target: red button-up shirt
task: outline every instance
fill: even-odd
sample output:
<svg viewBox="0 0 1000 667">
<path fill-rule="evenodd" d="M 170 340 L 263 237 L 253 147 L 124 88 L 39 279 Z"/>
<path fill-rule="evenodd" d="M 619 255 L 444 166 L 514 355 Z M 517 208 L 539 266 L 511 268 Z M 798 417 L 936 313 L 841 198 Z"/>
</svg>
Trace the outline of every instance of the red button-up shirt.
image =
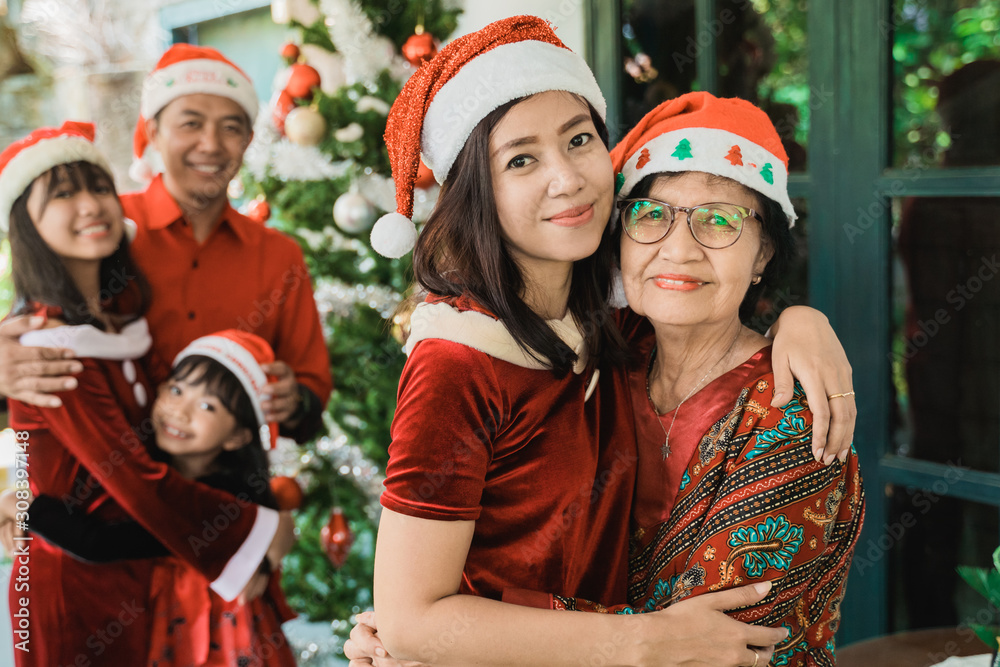
<svg viewBox="0 0 1000 667">
<path fill-rule="evenodd" d="M 156 178 L 145 191 L 121 196 L 126 216 L 137 222 L 137 234 L 131 246 L 136 261 L 152 287 L 152 302 L 147 315 L 155 351 L 167 365 L 192 339 L 232 327 L 258 334 L 270 343 L 277 359 L 293 368 L 298 381 L 326 403 L 332 388 L 329 360 L 309 276 L 300 247 L 284 234 L 245 217 L 227 204 L 216 227 L 204 242 L 198 243 L 178 204 L 166 189 L 161 176 Z"/>
</svg>

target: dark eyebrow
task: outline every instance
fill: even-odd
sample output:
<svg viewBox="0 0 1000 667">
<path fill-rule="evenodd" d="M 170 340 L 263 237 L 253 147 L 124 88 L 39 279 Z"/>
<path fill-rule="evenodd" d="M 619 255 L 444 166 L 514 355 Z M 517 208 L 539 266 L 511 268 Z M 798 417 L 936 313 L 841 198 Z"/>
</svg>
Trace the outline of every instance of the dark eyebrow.
<svg viewBox="0 0 1000 667">
<path fill-rule="evenodd" d="M 219 122 L 225 122 L 234 121 L 245 125 L 247 124 L 247 120 L 243 114 L 233 114 L 228 116 L 223 117 Z M 180 112 L 182 116 L 193 117 L 197 119 L 205 119 L 206 115 L 191 109 L 184 109 Z"/>
<path fill-rule="evenodd" d="M 490 156 L 495 156 L 504 151 L 521 146 L 537 143 L 538 137 L 533 135 L 518 138 L 510 141 L 497 148 Z M 590 113 L 582 113 L 565 122 L 556 132 L 560 135 L 564 134 L 576 126 L 591 120 Z"/>
</svg>

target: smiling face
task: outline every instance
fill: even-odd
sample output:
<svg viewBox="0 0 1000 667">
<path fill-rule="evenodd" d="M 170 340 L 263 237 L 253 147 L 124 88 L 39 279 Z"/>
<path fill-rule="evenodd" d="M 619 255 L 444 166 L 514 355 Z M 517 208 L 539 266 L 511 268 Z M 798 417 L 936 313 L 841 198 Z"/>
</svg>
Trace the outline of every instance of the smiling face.
<svg viewBox="0 0 1000 667">
<path fill-rule="evenodd" d="M 95 167 L 90 170 L 71 169 L 61 166 L 53 169 L 33 181 L 26 203 L 28 212 L 40 237 L 67 265 L 76 262 L 96 263 L 111 255 L 122 241 L 124 230 L 122 209 L 109 176 Z"/>
<path fill-rule="evenodd" d="M 726 323 L 738 318 L 740 305 L 753 278 L 761 273 L 771 256 L 770 248 L 762 240 L 761 224 L 755 219 L 747 219 L 738 241 L 729 247 L 718 249 L 705 248 L 694 239 L 683 215 L 679 213 L 667 236 L 656 243 L 641 245 L 623 233 L 621 240 L 621 265 L 626 297 L 632 309 L 655 323 L 686 326 Z M 754 193 L 734 181 L 698 172 L 688 172 L 658 179 L 647 196 L 677 206 L 690 207 L 709 202 L 723 202 L 760 210 L 760 202 Z"/>
<path fill-rule="evenodd" d="M 170 194 L 180 202 L 202 206 L 225 199 L 229 181 L 238 173 L 243 157 L 252 137 L 252 130 L 246 112 L 234 101 L 220 96 L 204 94 L 182 96 L 169 104 L 147 125 L 150 142 L 162 156 L 165 168 L 164 181 Z"/>
<path fill-rule="evenodd" d="M 535 95 L 515 105 L 491 132 L 489 144 L 492 185 L 503 236 L 512 254 L 525 272 L 532 274 L 546 266 L 566 265 L 591 255 L 596 251 L 606 227 L 613 202 L 613 175 L 610 157 L 595 128 L 587 103 L 569 93 L 551 91 Z"/>
<path fill-rule="evenodd" d="M 235 417 L 225 406 L 220 399 L 208 391 L 208 384 L 199 381 L 203 370 L 195 370 L 184 379 L 172 378 L 160 386 L 158 395 L 152 409 L 152 418 L 158 446 L 175 457 L 183 457 L 207 467 L 223 451 L 234 451 L 246 445 L 251 439 L 250 430 L 239 426 Z"/>
</svg>

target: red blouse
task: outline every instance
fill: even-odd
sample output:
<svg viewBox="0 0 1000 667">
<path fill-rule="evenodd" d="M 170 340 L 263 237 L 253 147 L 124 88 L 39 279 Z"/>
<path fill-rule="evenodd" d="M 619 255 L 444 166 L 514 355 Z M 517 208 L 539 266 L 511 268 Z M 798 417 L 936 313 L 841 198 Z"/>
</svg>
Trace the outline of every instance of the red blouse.
<svg viewBox="0 0 1000 667">
<path fill-rule="evenodd" d="M 590 399 L 585 399 L 594 369 L 557 378 L 548 370 L 521 367 L 464 344 L 431 338 L 416 344 L 401 375 L 382 505 L 395 512 L 431 520 L 474 520 L 476 524 L 460 592 L 498 599 L 516 589 L 551 591 L 568 590 L 606 600 L 624 600 L 624 575 L 627 558 L 627 515 L 635 478 L 635 444 L 625 371 L 602 367 Z M 450 299 L 444 301 L 460 312 L 483 310 L 466 299 Z"/>
</svg>

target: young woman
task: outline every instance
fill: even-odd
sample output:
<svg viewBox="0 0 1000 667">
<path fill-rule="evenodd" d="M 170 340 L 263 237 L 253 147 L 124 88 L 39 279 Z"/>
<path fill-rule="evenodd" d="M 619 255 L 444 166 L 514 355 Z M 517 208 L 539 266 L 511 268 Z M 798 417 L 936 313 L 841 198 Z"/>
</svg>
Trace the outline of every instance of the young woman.
<svg viewBox="0 0 1000 667">
<path fill-rule="evenodd" d="M 148 292 L 129 255 L 125 223 L 105 159 L 93 145 L 93 125 L 67 122 L 60 128 L 42 128 L 0 153 L 0 220 L 9 221 L 16 314 L 35 313 L 48 321 L 44 328 L 25 335 L 23 343 L 73 349 L 83 365 L 76 390 L 62 394 L 61 407 L 43 408 L 9 400 L 10 422 L 29 464 L 17 481 L 18 499 L 26 503 L 30 493 L 53 496 L 65 505 L 110 521 L 133 517 L 174 554 L 204 575 L 216 592 L 228 601 L 238 596 L 267 555 L 275 565 L 291 543 L 291 519 L 278 513 L 186 479 L 178 472 L 149 458 L 143 438 L 151 431 L 147 420 L 150 389 L 143 366 L 151 343 L 143 313 Z M 20 576 L 11 578 L 10 601 L 16 660 L 19 665 L 83 664 L 102 665 L 134 664 L 135 656 L 146 656 L 150 646 L 149 592 L 154 569 L 151 559 L 101 565 L 80 562 L 42 539 L 19 542 L 15 563 Z M 19 504 L 16 520 L 30 524 L 30 512 Z"/>
<path fill-rule="evenodd" d="M 632 331 L 621 331 L 608 303 L 614 248 L 606 232 L 614 185 L 602 119 L 604 102 L 585 63 L 565 48 L 541 19 L 515 16 L 455 41 L 412 77 L 391 111 L 386 136 L 397 184 L 398 212 L 373 229 L 373 244 L 387 255 L 402 255 L 416 234 L 406 225 L 420 152 L 443 186 L 437 208 L 416 243 L 415 275 L 432 296 L 415 311 L 393 428 L 375 567 L 375 600 L 382 640 L 395 656 L 438 664 L 588 664 L 596 658 L 615 664 L 679 664 L 748 665 L 771 654 L 769 647 L 786 637 L 786 631 L 740 624 L 721 611 L 760 600 L 768 587 L 728 591 L 640 617 L 562 614 L 499 602 L 529 602 L 539 583 L 561 582 L 569 590 L 594 592 L 600 600 L 623 600 L 627 510 L 631 503 L 637 455 L 623 359 Z"/>
<path fill-rule="evenodd" d="M 228 666 L 232 664 L 293 667 L 296 663 L 280 625 L 296 615 L 285 604 L 278 576 L 271 574 L 266 560 L 261 585 L 267 588 L 261 596 L 227 602 L 210 590 L 208 581 L 197 571 L 172 556 L 148 531 L 134 521 L 108 522 L 65 505 L 58 499 L 44 494 L 34 499 L 29 509 L 32 532 L 78 558 L 91 563 L 109 563 L 132 559 L 164 557 L 153 568 L 151 601 L 153 628 L 148 665 Z M 273 363 L 273 352 L 267 342 L 252 333 L 229 330 L 195 340 L 177 356 L 169 379 L 160 386 L 151 414 L 157 455 L 186 477 L 276 510 L 278 506 L 269 486 L 268 462 L 262 443 L 272 446 L 279 425 L 263 421 L 262 398 L 268 379 L 260 364 Z M 0 495 L 0 534 L 5 538 L 15 520 L 17 497 L 12 490 Z M 3 539 L 9 552 L 13 553 L 13 539 Z"/>
</svg>

